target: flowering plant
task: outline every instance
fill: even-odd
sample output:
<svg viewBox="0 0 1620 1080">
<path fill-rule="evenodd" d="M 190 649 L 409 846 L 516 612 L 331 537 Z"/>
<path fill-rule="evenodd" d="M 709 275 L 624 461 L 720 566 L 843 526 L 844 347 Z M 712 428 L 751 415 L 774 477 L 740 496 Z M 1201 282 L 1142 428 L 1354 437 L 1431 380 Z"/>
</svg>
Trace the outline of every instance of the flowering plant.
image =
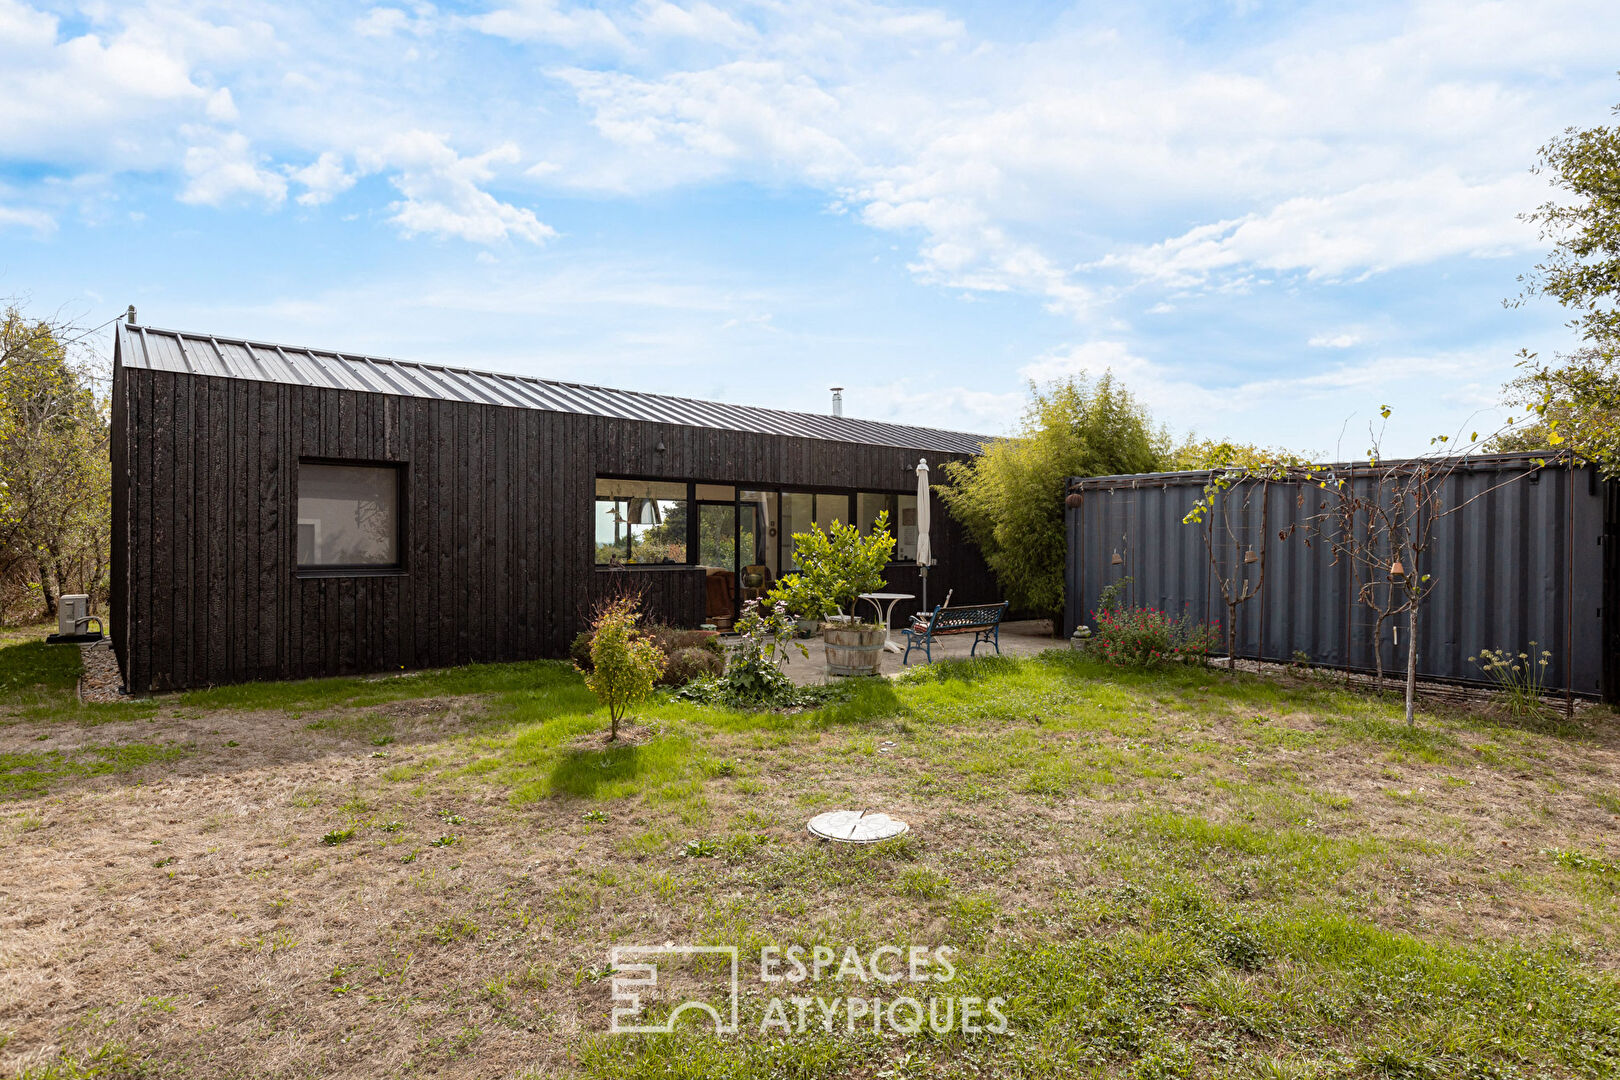
<svg viewBox="0 0 1620 1080">
<path fill-rule="evenodd" d="M 1196 624 L 1189 613 L 1177 619 L 1156 608 L 1113 608 L 1093 612 L 1094 627 L 1086 649 L 1106 662 L 1121 667 L 1151 667 L 1169 663 L 1202 663 L 1220 637 L 1216 624 Z"/>
<path fill-rule="evenodd" d="M 1518 720 L 1531 720 L 1541 718 L 1546 710 L 1542 700 L 1546 682 L 1546 670 L 1552 654 L 1546 650 L 1536 652 L 1537 641 L 1529 641 L 1529 652 L 1512 653 L 1506 650 L 1482 649 L 1477 657 L 1469 656 L 1469 661 L 1477 664 L 1485 675 L 1495 686 L 1512 716 Z"/>
<path fill-rule="evenodd" d="M 719 680 L 723 698 L 741 704 L 769 703 L 792 693 L 792 683 L 780 669 L 789 659 L 789 648 L 797 648 L 803 656 L 808 656 L 808 649 L 793 638 L 794 624 L 788 617 L 787 603 L 780 600 L 770 607 L 762 606 L 758 600 L 749 600 L 744 605 L 742 614 L 735 626 L 742 639 L 731 653 L 724 673 Z"/>
</svg>

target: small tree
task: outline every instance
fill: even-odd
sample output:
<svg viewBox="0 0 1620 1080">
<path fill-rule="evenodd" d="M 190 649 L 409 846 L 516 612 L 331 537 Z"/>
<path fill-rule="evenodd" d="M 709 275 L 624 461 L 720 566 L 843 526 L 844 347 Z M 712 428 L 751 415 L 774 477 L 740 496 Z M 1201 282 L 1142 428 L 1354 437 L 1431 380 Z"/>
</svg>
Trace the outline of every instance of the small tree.
<svg viewBox="0 0 1620 1080">
<path fill-rule="evenodd" d="M 1476 453 L 1496 435 L 1434 436 L 1429 454 L 1386 464 L 1381 453 L 1381 430 L 1373 432 L 1366 468 L 1378 476 L 1377 488 L 1364 493 L 1331 466 L 1308 466 L 1287 472 L 1307 491 L 1312 485 L 1324 492 L 1319 502 L 1298 526 L 1307 534 L 1327 542 L 1336 560 L 1345 559 L 1367 575 L 1357 598 L 1376 612 L 1375 636 L 1386 621 L 1405 613 L 1407 625 L 1405 648 L 1405 720 L 1414 727 L 1418 653 L 1421 642 L 1423 606 L 1437 583 L 1429 569 L 1437 525 L 1498 489 L 1531 475 L 1545 464 L 1534 458 L 1525 467 L 1453 504 L 1445 500 L 1454 474 L 1470 465 Z M 1382 681 L 1381 640 L 1372 641 Z M 1380 415 L 1387 420 L 1392 410 L 1382 405 Z"/>
<path fill-rule="evenodd" d="M 610 740 L 616 740 L 620 719 L 630 707 L 649 696 L 665 665 L 665 656 L 654 642 L 641 633 L 637 626 L 639 616 L 635 599 L 621 596 L 604 604 L 594 620 L 590 652 L 593 669 L 584 675 L 587 686 L 609 710 L 611 722 Z"/>
<path fill-rule="evenodd" d="M 1260 593 L 1265 584 L 1269 526 L 1269 482 L 1282 474 L 1282 465 L 1269 465 L 1253 468 L 1229 468 L 1213 471 L 1200 499 L 1183 519 L 1183 523 L 1204 525 L 1203 538 L 1213 579 L 1218 584 L 1226 611 L 1224 631 L 1227 670 L 1234 670 L 1236 661 L 1236 629 L 1240 607 Z M 1232 522 L 1235 509 L 1239 518 L 1247 517 L 1258 480 L 1261 508 L 1258 553 L 1253 538 L 1240 537 Z M 1231 551 L 1232 558 L 1229 564 L 1223 562 L 1222 551 Z"/>
<path fill-rule="evenodd" d="M 837 614 L 856 615 L 855 606 L 860 594 L 881 591 L 885 583 L 883 575 L 895 547 L 895 538 L 888 530 L 887 511 L 882 511 L 875 519 L 869 535 L 863 536 L 857 526 L 834 521 L 824 532 L 819 526 L 793 536 L 795 557 L 802 567 L 799 572 L 784 576 L 768 596 L 772 603 L 785 602 L 789 609 L 806 618 L 825 617 Z"/>
</svg>

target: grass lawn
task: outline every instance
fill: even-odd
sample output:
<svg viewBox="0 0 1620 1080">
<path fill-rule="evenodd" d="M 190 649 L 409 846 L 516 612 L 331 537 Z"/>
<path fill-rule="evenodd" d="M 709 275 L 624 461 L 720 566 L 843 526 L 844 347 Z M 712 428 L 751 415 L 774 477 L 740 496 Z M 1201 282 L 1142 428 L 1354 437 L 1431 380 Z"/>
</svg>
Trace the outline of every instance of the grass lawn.
<svg viewBox="0 0 1620 1080">
<path fill-rule="evenodd" d="M 795 715 L 733 713 L 662 699 L 639 710 L 623 746 L 604 746 L 605 716 L 568 666 L 547 662 L 202 691 L 133 704 L 79 706 L 72 696 L 75 650 L 23 643 L 0 650 L 0 1075 L 32 1076 L 1076 1077 L 1610 1077 L 1620 1074 L 1620 724 L 1603 708 L 1532 727 L 1448 707 L 1404 728 L 1397 704 L 1305 679 L 1286 683 L 1198 670 L 1122 675 L 1066 653 L 942 664 L 903 681 L 854 684 L 843 701 Z M 609 1035 L 613 947 L 672 943 L 741 949 L 740 1032 L 719 1037 L 689 1018 L 671 1035 Z M 878 807 L 912 823 L 909 835 L 867 849 L 832 848 L 805 837 L 809 816 L 841 807 Z M 997 1001 L 1007 1031 L 907 1029 L 900 997 Z M 951 980 L 924 984 L 864 979 L 880 946 L 950 948 Z M 642 1003 L 665 1018 L 685 990 L 725 1007 L 721 965 L 677 965 Z M 758 956 L 765 945 L 835 958 L 814 984 L 762 983 Z M 803 1002 L 809 1023 L 776 1024 L 772 996 Z"/>
</svg>

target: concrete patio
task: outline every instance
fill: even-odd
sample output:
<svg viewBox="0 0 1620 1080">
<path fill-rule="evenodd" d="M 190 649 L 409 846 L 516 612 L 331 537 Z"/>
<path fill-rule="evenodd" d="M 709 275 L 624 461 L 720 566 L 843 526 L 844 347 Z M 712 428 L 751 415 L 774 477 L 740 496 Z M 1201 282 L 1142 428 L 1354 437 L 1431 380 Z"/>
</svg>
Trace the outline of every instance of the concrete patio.
<svg viewBox="0 0 1620 1080">
<path fill-rule="evenodd" d="M 1001 654 L 1007 656 L 1031 655 L 1052 648 L 1067 645 L 1051 636 L 1051 623 L 1046 620 L 1003 622 L 1000 632 Z M 801 685 L 824 683 L 835 679 L 824 671 L 824 644 L 819 636 L 802 640 L 811 653 L 807 659 L 795 651 L 784 669 L 794 682 Z M 942 637 L 935 640 L 932 650 L 933 661 L 968 657 L 973 643 L 973 634 Z M 902 665 L 905 637 L 896 629 L 891 639 L 902 648 L 902 652 L 883 652 L 881 674 L 892 677 L 908 669 Z M 914 649 L 911 656 L 911 667 L 923 666 L 927 663 L 920 650 Z M 981 645 L 978 656 L 996 655 L 992 645 Z"/>
</svg>

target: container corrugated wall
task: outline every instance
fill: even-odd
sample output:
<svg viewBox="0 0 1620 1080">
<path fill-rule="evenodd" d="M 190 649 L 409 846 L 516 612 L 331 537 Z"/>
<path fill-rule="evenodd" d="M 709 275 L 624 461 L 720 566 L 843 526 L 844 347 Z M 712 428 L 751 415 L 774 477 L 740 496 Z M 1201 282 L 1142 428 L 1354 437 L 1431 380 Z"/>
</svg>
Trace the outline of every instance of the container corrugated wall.
<svg viewBox="0 0 1620 1080">
<path fill-rule="evenodd" d="M 1313 484 L 1248 482 L 1228 492 L 1201 525 L 1182 522 L 1202 494 L 1207 472 L 1072 479 L 1067 483 L 1067 545 L 1065 634 L 1090 619 L 1104 586 L 1128 576 L 1127 602 L 1225 624 L 1227 612 L 1211 564 L 1210 546 L 1225 578 L 1255 575 L 1264 556 L 1265 582 L 1259 594 L 1239 608 L 1235 649 L 1240 656 L 1285 662 L 1302 653 L 1315 665 L 1371 671 L 1379 648 L 1386 672 L 1404 670 L 1405 615 L 1377 624 L 1377 613 L 1359 600 L 1368 572 L 1334 556 L 1328 543 L 1295 526 L 1319 511 L 1323 495 Z M 1614 617 L 1605 622 L 1605 543 L 1614 554 L 1619 500 L 1593 469 L 1553 465 L 1535 470 L 1525 456 L 1483 458 L 1446 478 L 1442 506 L 1459 508 L 1436 522 L 1424 572 L 1437 581 L 1422 610 L 1419 672 L 1429 678 L 1477 683 L 1481 671 L 1467 659 L 1485 647 L 1527 651 L 1531 640 L 1552 653 L 1546 685 L 1584 695 L 1615 696 Z M 1363 496 L 1377 496 L 1381 473 L 1365 466 L 1340 469 Z"/>
</svg>

